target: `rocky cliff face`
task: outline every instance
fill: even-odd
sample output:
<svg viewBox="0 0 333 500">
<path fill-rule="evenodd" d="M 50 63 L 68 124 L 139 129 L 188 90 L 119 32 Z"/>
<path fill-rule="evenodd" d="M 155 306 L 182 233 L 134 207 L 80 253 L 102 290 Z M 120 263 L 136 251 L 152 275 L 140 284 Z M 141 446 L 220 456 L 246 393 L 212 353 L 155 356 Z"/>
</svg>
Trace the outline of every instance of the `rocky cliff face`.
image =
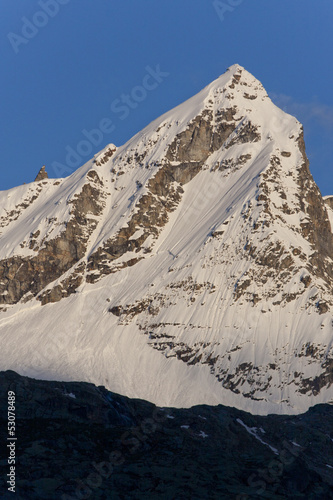
<svg viewBox="0 0 333 500">
<path fill-rule="evenodd" d="M 52 217 L 47 220 L 48 227 L 46 236 L 41 238 L 41 230 L 31 231 L 29 237 L 19 245 L 23 249 L 27 248 L 33 251 L 33 255 L 25 256 L 16 255 L 0 261 L 0 304 L 14 304 L 22 300 L 27 301 L 38 295 L 38 299 L 44 304 L 51 301 L 57 301 L 73 292 L 82 282 L 82 275 L 86 265 L 82 261 L 78 266 L 74 265 L 85 256 L 89 237 L 97 226 L 96 216 L 100 215 L 105 205 L 106 194 L 103 185 L 96 172 L 92 170 L 87 173 L 86 180 L 79 193 L 75 193 L 66 203 L 69 208 L 69 215 L 68 220 L 62 221 Z M 54 226 L 62 226 L 60 234 L 56 238 L 51 237 Z M 44 289 L 59 277 L 63 277 L 60 283 L 49 289 Z M 68 276 L 64 277 L 67 270 L 73 270 Z"/>
<path fill-rule="evenodd" d="M 52 371 L 55 376 L 88 380 L 106 384 L 113 380 L 120 392 L 168 404 L 214 403 L 221 400 L 257 411 L 297 411 L 307 408 L 311 401 L 325 401 L 332 392 L 333 373 L 332 330 L 333 244 L 331 198 L 323 199 L 310 173 L 301 124 L 274 106 L 260 82 L 236 64 L 196 96 L 158 119 L 120 148 L 108 146 L 69 178 L 58 180 L 37 177 L 36 182 L 1 194 L 2 208 L 0 215 L 3 245 L 0 254 L 0 300 L 5 338 L 25 339 L 20 349 L 2 360 L 4 369 L 24 366 L 23 373 L 33 374 L 36 366 L 22 359 L 39 344 L 38 373 Z M 66 333 L 53 335 L 54 347 L 45 354 L 42 341 L 60 328 Z M 151 388 L 141 382 L 148 377 L 146 366 L 150 366 L 156 381 Z M 55 314 L 61 322 L 45 333 L 46 324 Z M 163 397 L 157 387 L 164 384 L 168 387 Z M 30 327 L 35 334 L 27 340 L 26 333 Z M 178 378 L 186 380 L 184 388 L 179 388 Z"/>
</svg>

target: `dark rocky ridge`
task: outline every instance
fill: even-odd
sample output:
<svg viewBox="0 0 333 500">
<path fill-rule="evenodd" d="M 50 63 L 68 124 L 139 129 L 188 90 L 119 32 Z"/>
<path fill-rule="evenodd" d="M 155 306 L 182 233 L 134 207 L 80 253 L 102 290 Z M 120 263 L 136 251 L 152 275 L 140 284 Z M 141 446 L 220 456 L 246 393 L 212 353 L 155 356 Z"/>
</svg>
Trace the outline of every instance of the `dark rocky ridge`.
<svg viewBox="0 0 333 500">
<path fill-rule="evenodd" d="M 87 383 L 47 382 L 21 377 L 14 372 L 0 372 L 1 418 L 1 442 L 6 443 L 7 413 L 7 391 L 14 391 L 16 396 L 17 475 L 15 499 L 24 500 L 70 500 L 82 498 L 98 500 L 147 499 L 153 498 L 166 500 L 183 499 L 249 500 L 266 498 L 273 500 L 289 499 L 328 500 L 333 498 L 333 405 L 317 405 L 304 414 L 296 416 L 272 415 L 261 417 L 223 406 L 199 406 L 188 409 L 158 408 L 148 402 L 128 399 Z M 2 473 L 0 483 L 1 498 L 6 500 L 14 497 L 6 490 L 7 459 L 3 458 L 0 463 Z"/>
</svg>

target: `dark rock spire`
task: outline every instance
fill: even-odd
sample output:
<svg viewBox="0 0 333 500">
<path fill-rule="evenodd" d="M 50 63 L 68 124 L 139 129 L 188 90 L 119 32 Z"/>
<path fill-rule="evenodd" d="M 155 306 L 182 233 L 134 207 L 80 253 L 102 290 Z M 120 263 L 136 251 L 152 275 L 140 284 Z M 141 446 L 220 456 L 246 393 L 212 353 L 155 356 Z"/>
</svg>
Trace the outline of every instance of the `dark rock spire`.
<svg viewBox="0 0 333 500">
<path fill-rule="evenodd" d="M 35 179 L 35 182 L 42 181 L 40 180 L 48 179 L 48 175 L 45 169 L 45 166 L 42 166 L 38 174 Z"/>
</svg>

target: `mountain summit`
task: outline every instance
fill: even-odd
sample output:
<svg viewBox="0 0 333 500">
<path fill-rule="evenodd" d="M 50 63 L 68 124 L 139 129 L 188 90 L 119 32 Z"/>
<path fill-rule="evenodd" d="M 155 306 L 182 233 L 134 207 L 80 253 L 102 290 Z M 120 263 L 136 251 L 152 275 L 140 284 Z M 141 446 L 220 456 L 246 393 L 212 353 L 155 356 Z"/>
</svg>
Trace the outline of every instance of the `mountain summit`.
<svg viewBox="0 0 333 500">
<path fill-rule="evenodd" d="M 39 378 L 89 381 L 125 395 L 146 399 L 165 406 L 188 406 L 201 403 L 230 405 L 257 413 L 296 413 L 333 398 L 332 298 L 333 280 L 333 197 L 323 199 L 309 171 L 301 124 L 272 103 L 261 83 L 237 64 L 198 94 L 150 124 L 122 147 L 108 146 L 69 177 L 62 179 L 44 179 L 0 193 L 0 223 L 2 244 L 0 251 L 0 318 L 1 340 L 0 368 Z"/>
</svg>

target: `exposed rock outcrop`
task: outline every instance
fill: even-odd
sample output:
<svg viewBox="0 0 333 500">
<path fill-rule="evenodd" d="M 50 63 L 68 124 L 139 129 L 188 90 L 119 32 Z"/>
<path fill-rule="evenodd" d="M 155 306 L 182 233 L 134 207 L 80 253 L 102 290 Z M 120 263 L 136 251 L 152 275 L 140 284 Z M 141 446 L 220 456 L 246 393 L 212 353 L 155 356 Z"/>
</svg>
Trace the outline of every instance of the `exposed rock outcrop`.
<svg viewBox="0 0 333 500">
<path fill-rule="evenodd" d="M 131 219 L 127 222 L 127 226 L 121 229 L 118 234 L 109 240 L 93 254 L 88 259 L 88 271 L 93 271 L 87 278 L 90 283 L 113 271 L 109 265 L 105 266 L 105 259 L 109 262 L 119 258 L 127 252 L 140 251 L 142 246 L 149 236 L 156 238 L 169 219 L 168 214 L 176 209 L 184 192 L 182 186 L 190 181 L 198 174 L 207 158 L 215 151 L 220 149 L 231 133 L 235 130 L 236 124 L 232 119 L 236 112 L 234 108 L 226 109 L 224 116 L 221 112 L 217 114 L 217 126 L 214 126 L 213 113 L 207 111 L 197 117 L 190 123 L 185 131 L 176 136 L 167 150 L 163 164 L 147 184 L 147 191 L 138 201 L 135 213 Z M 143 229 L 143 234 L 138 238 L 132 240 L 132 236 L 140 229 Z"/>
<path fill-rule="evenodd" d="M 30 299 L 35 296 L 48 285 L 60 277 L 84 257 L 89 237 L 97 226 L 96 216 L 101 214 L 106 201 L 102 183 L 95 171 L 91 171 L 88 175 L 88 181 L 83 186 L 81 192 L 67 202 L 71 207 L 69 220 L 63 224 L 64 228 L 58 238 L 42 241 L 39 247 L 35 241 L 37 233 L 31 235 L 31 241 L 36 254 L 32 257 L 26 257 L 14 256 L 0 261 L 0 304 L 10 305 L 16 303 L 25 297 Z M 68 288 L 61 286 L 62 292 L 59 286 L 52 292 L 45 292 L 41 298 L 43 304 L 52 301 L 56 301 L 74 292 L 76 287 L 82 282 L 82 275 L 80 279 L 73 280 L 67 280 Z M 78 272 L 74 269 L 74 276 Z M 78 269 L 83 270 L 84 266 Z"/>
<path fill-rule="evenodd" d="M 43 166 L 42 166 L 40 170 L 35 179 L 35 182 L 38 182 L 43 180 L 48 179 L 48 175 L 45 169 L 47 167 Z"/>
</svg>

